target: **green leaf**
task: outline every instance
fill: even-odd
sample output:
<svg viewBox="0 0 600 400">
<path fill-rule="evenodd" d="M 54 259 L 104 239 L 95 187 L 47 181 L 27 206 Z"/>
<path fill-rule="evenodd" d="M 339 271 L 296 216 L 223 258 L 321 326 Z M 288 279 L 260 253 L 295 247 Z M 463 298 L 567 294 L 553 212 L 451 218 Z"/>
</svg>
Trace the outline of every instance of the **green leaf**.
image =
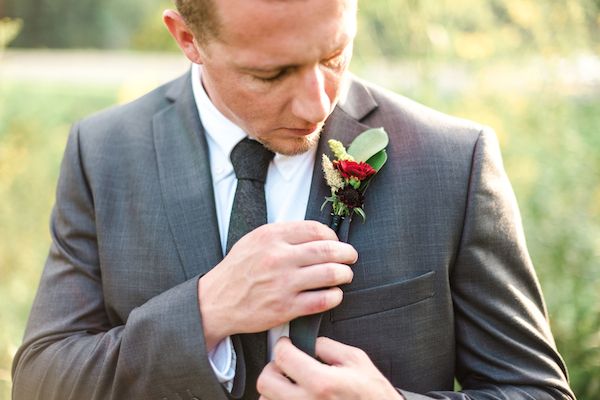
<svg viewBox="0 0 600 400">
<path fill-rule="evenodd" d="M 379 171 L 384 164 L 386 163 L 388 156 L 387 158 L 387 153 L 385 149 L 378 152 L 367 160 L 366 163 L 370 165 L 372 167 L 377 171 Z"/>
<path fill-rule="evenodd" d="M 380 151 L 384 149 L 389 144 L 389 139 L 387 134 L 383 128 L 373 128 L 365 131 L 356 137 L 351 144 L 347 151 L 357 162 L 366 161 Z"/>
<path fill-rule="evenodd" d="M 322 212 L 327 203 L 332 203 L 332 205 L 334 205 L 336 200 L 336 198 L 335 196 L 331 196 L 329 197 L 325 197 L 325 200 L 322 205 L 320 209 L 321 213 Z"/>
<path fill-rule="evenodd" d="M 352 210 L 362 217 L 364 223 L 366 220 L 366 215 L 363 209 L 359 207 L 357 207 Z"/>
</svg>

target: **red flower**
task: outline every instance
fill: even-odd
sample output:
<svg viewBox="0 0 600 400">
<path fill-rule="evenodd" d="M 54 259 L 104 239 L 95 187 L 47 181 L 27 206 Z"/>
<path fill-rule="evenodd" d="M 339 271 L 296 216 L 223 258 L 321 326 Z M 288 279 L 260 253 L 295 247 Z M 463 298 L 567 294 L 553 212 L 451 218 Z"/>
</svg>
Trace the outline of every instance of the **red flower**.
<svg viewBox="0 0 600 400">
<path fill-rule="evenodd" d="M 361 181 L 362 181 L 376 173 L 376 170 L 374 169 L 368 164 L 364 162 L 357 162 L 353 161 L 343 160 L 337 161 L 337 160 L 333 162 L 334 167 L 338 170 L 342 176 L 347 179 L 353 177 Z"/>
</svg>

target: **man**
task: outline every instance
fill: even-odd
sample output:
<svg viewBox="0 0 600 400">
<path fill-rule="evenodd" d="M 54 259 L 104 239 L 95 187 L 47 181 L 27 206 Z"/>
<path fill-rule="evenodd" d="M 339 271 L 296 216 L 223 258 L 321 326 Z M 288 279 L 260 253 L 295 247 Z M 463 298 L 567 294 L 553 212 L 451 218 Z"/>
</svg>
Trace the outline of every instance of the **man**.
<svg viewBox="0 0 600 400">
<path fill-rule="evenodd" d="M 177 11 L 165 11 L 164 22 L 184 53 L 195 65 L 191 73 L 127 105 L 97 114 L 75 125 L 66 148 L 52 221 L 53 243 L 24 340 L 13 368 L 15 399 L 182 399 L 262 398 L 267 399 L 573 399 L 563 363 L 553 344 L 539 288 L 527 253 L 514 197 L 504 174 L 494 134 L 474 124 L 448 117 L 354 79 L 346 73 L 356 29 L 356 0 L 179 0 Z M 338 236 L 324 224 L 330 217 L 318 210 L 328 190 L 317 163 L 331 137 L 348 144 L 364 129 L 383 126 L 390 134 L 389 161 L 373 182 L 364 205 L 368 218 L 364 224 L 345 220 Z M 291 319 L 325 311 L 316 348 L 317 360 L 299 350 L 286 337 Z M 264 207 L 270 223 L 240 234 L 238 211 Z M 243 174 L 257 164 L 264 164 L 263 176 L 247 187 Z M 237 194 L 250 185 L 261 202 L 247 195 L 242 202 Z M 235 160 L 263 152 L 261 161 L 244 160 L 241 168 Z M 463 391 L 452 392 L 455 376 Z"/>
</svg>

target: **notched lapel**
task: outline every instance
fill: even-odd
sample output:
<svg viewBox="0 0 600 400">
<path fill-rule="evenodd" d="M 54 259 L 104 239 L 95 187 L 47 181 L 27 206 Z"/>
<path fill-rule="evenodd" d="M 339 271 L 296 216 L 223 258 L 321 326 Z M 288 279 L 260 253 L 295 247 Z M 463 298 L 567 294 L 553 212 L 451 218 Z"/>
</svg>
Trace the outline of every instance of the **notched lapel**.
<svg viewBox="0 0 600 400">
<path fill-rule="evenodd" d="M 318 146 L 311 184 L 311 189 L 305 219 L 319 221 L 329 226 L 331 222 L 330 205 L 326 205 L 322 212 L 320 209 L 326 197 L 331 194 L 324 178 L 321 163 L 323 154 L 331 155 L 327 142 L 332 138 L 341 141 L 346 147 L 361 133 L 371 127 L 361 123 L 360 120 L 378 106 L 367 89 L 359 82 L 355 80 L 349 80 L 343 93 L 340 102 L 326 122 Z M 342 223 L 338 232 L 340 239 L 344 241 L 348 240 L 351 218 L 346 218 Z"/>
<path fill-rule="evenodd" d="M 196 108 L 188 75 L 187 79 L 180 80 L 180 92 L 175 96 L 175 89 L 170 90 L 167 96 L 175 102 L 155 115 L 153 121 L 155 146 L 162 196 L 173 238 L 187 279 L 206 272 L 216 265 L 222 258 L 210 168 L 208 149 Z"/>
<path fill-rule="evenodd" d="M 359 121 L 372 111 L 377 105 L 367 89 L 361 84 L 355 81 L 351 81 L 339 104 L 328 119 L 323 130 L 318 146 L 311 184 L 311 189 L 305 219 L 319 221 L 329 226 L 331 222 L 331 207 L 328 203 L 321 212 L 321 207 L 326 196 L 331 195 L 330 190 L 325 181 L 321 165 L 322 154 L 331 154 L 327 143 L 329 139 L 337 139 L 347 146 L 353 141 L 355 137 L 370 127 Z M 322 319 L 320 314 L 300 318 L 300 322 L 294 321 L 290 326 L 290 337 L 297 337 L 296 341 L 303 340 L 309 343 L 314 343 L 319 332 L 326 332 L 330 327 L 329 316 L 323 319 L 323 326 L 321 326 Z M 345 218 L 339 227 L 338 236 L 341 241 L 348 242 L 350 238 L 350 230 L 352 218 Z"/>
</svg>

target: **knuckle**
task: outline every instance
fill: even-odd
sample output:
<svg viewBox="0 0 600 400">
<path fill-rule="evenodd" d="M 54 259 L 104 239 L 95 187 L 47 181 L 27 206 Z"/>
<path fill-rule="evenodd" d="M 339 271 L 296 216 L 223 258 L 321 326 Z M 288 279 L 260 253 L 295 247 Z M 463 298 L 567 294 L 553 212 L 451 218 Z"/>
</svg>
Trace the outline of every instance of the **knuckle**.
<svg viewBox="0 0 600 400">
<path fill-rule="evenodd" d="M 319 222 L 315 221 L 307 221 L 311 236 L 317 239 L 326 239 L 332 237 L 331 232 L 334 232 L 330 228 L 323 224 Z"/>
<path fill-rule="evenodd" d="M 331 398 L 334 393 L 334 387 L 330 380 L 320 378 L 315 381 L 315 394 L 317 398 L 322 399 L 327 399 Z"/>
<path fill-rule="evenodd" d="M 279 345 L 275 347 L 274 360 L 275 364 L 279 366 L 279 367 L 283 366 L 287 362 L 288 356 L 288 352 L 286 348 L 283 346 Z"/>
<path fill-rule="evenodd" d="M 330 286 L 338 284 L 340 280 L 342 273 L 340 272 L 340 268 L 334 264 L 326 264 L 325 268 L 324 269 L 324 280 L 326 285 Z"/>
<path fill-rule="evenodd" d="M 280 314 L 283 310 L 284 307 L 282 306 L 280 301 L 272 301 L 268 303 L 268 307 L 269 311 L 273 314 Z"/>
<path fill-rule="evenodd" d="M 273 245 L 269 251 L 264 254 L 263 261 L 265 267 L 269 269 L 276 268 L 284 263 L 285 263 L 285 252 L 279 247 L 281 246 Z"/>
<path fill-rule="evenodd" d="M 319 249 L 320 254 L 324 259 L 328 260 L 332 259 L 332 258 L 335 253 L 333 246 L 334 245 L 330 242 L 325 241 L 320 244 Z"/>
<path fill-rule="evenodd" d="M 312 237 L 317 238 L 323 235 L 322 232 L 322 228 L 321 224 L 315 221 L 308 221 L 308 224 L 307 229 L 308 229 L 311 236 Z"/>
<path fill-rule="evenodd" d="M 351 350 L 352 357 L 356 360 L 362 360 L 360 361 L 369 360 L 369 357 L 367 353 L 363 350 L 359 348 L 355 347 L 354 346 Z"/>
<path fill-rule="evenodd" d="M 341 289 L 335 287 L 325 291 L 321 291 L 317 297 L 316 295 L 314 302 L 309 305 L 309 313 L 313 313 L 322 312 L 338 305 L 341 301 L 342 297 L 342 293 Z"/>
<path fill-rule="evenodd" d="M 327 309 L 331 307 L 332 299 L 333 296 L 330 293 L 330 291 L 326 291 L 319 297 L 319 301 L 317 303 L 318 311 L 322 311 Z"/>
<path fill-rule="evenodd" d="M 316 313 L 321 312 L 327 309 L 327 303 L 328 305 L 327 297 L 325 293 L 320 293 L 318 296 L 314 296 L 313 300 L 306 304 L 306 311 L 302 314 L 312 314 Z"/>
<path fill-rule="evenodd" d="M 289 296 L 284 297 L 286 298 L 281 299 L 278 301 L 273 302 L 272 306 L 271 308 L 274 314 L 286 318 L 291 309 L 290 305 L 288 300 Z"/>
</svg>

